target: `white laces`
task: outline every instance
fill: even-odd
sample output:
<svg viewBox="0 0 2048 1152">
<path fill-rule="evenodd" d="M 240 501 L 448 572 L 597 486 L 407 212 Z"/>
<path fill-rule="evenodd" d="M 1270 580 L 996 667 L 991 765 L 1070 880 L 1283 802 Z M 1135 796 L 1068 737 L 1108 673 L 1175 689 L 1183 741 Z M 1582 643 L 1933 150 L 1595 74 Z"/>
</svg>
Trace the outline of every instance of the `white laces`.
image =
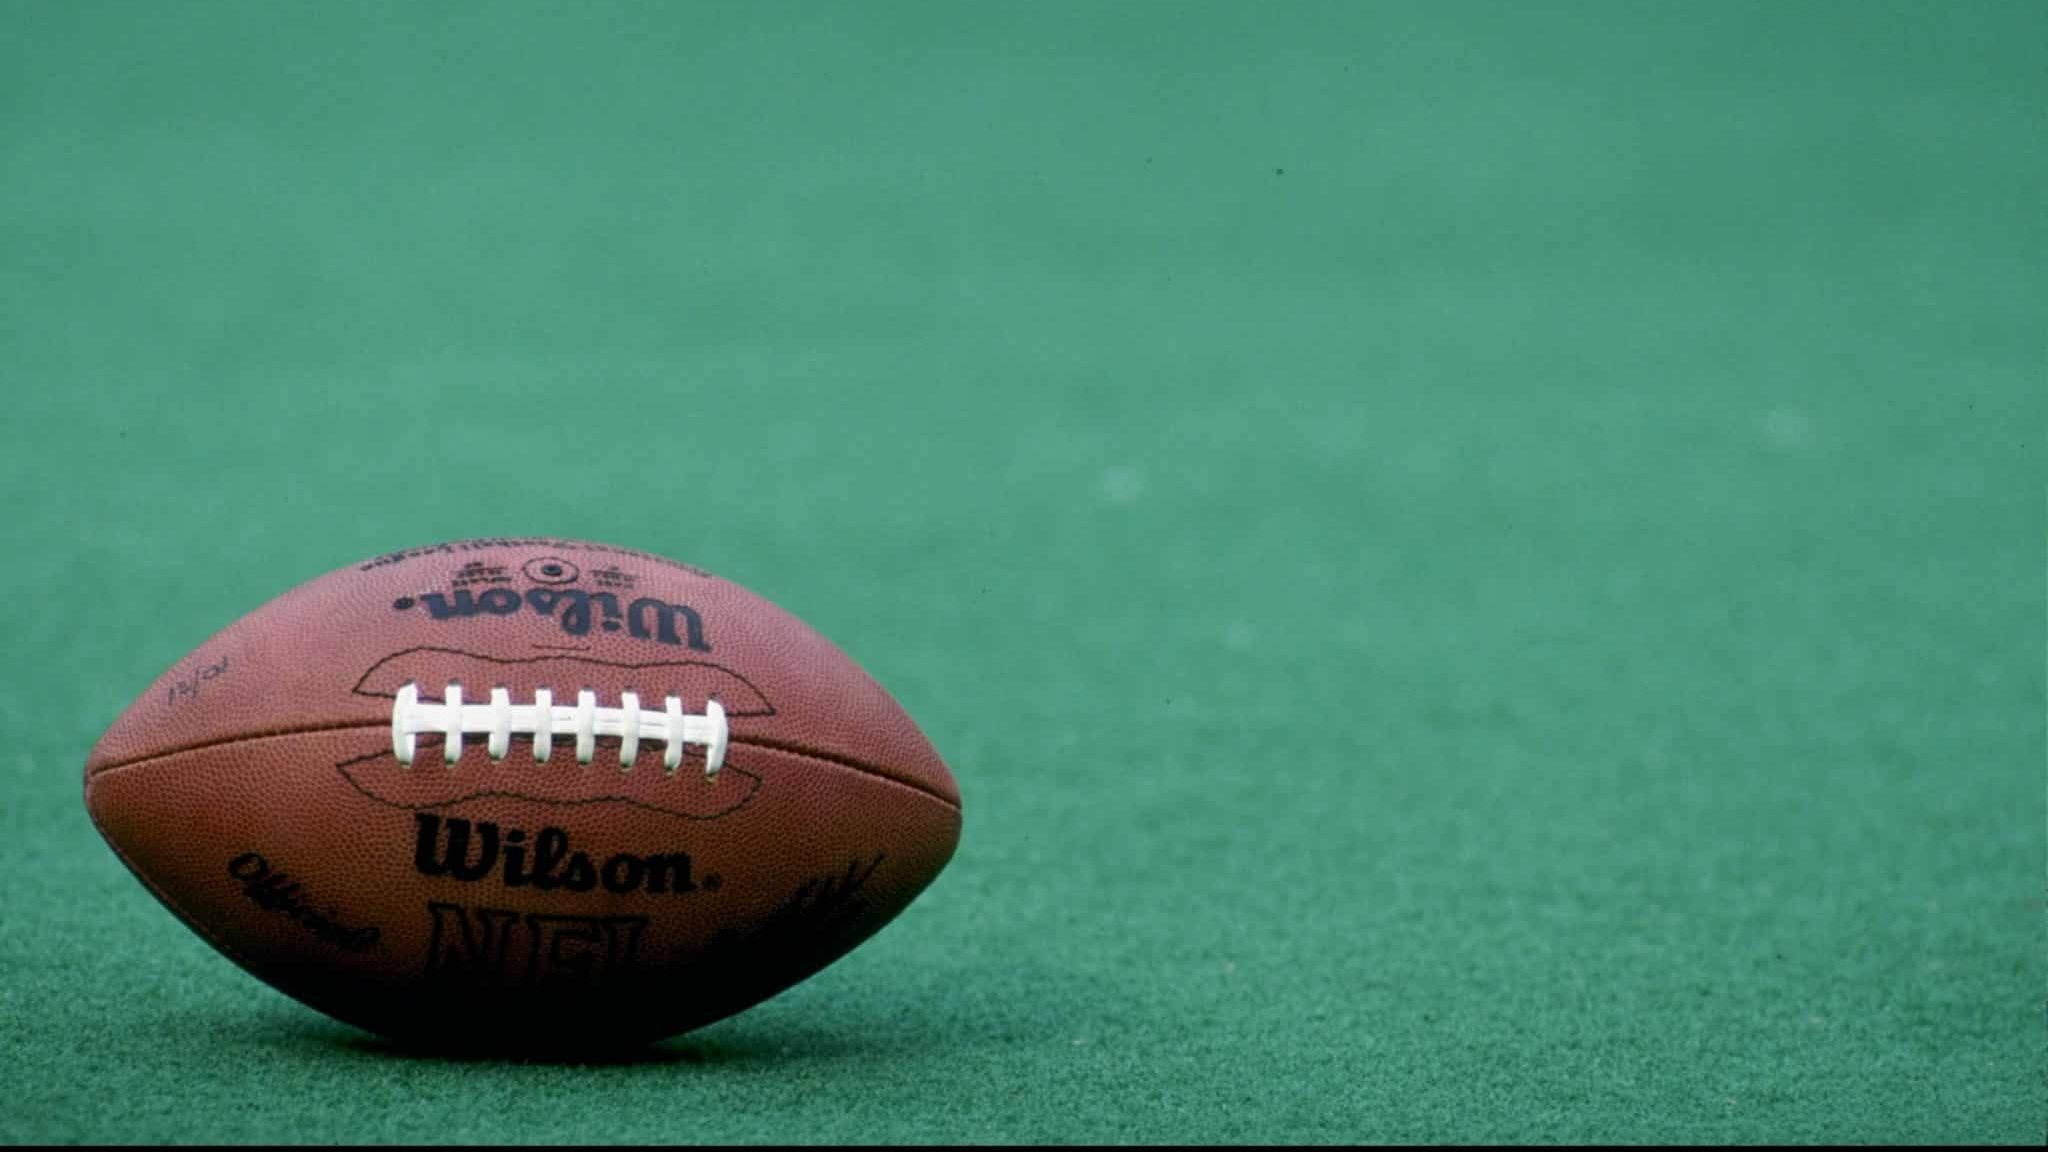
<svg viewBox="0 0 2048 1152">
<path fill-rule="evenodd" d="M 622 692 L 619 707 L 598 707 L 594 691 L 582 689 L 574 706 L 555 706 L 550 689 L 536 689 L 532 704 L 513 704 L 506 688 L 493 688 L 489 704 L 464 704 L 460 684 L 448 683 L 443 700 L 421 700 L 415 683 L 408 682 L 396 692 L 391 723 L 393 754 L 402 765 L 414 763 L 417 734 L 442 733 L 445 763 L 459 761 L 466 736 L 486 735 L 488 755 L 495 761 L 506 757 L 513 735 L 531 736 L 535 761 L 549 761 L 557 734 L 573 737 L 577 762 L 587 764 L 594 758 L 597 736 L 619 737 L 621 771 L 631 770 L 644 740 L 664 743 L 664 771 L 672 776 L 681 765 L 685 744 L 696 744 L 706 749 L 705 776 L 714 780 L 723 764 L 730 734 L 724 709 L 715 698 L 707 701 L 704 714 L 686 713 L 678 696 L 667 696 L 663 711 L 644 710 L 636 693 Z"/>
</svg>

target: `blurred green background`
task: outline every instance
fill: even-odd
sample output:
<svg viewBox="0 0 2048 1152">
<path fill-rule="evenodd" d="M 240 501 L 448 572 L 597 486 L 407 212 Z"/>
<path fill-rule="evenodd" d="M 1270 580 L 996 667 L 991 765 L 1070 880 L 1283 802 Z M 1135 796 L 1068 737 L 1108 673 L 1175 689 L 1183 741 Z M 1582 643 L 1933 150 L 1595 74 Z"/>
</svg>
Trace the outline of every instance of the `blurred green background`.
<svg viewBox="0 0 2048 1152">
<path fill-rule="evenodd" d="M 0 702 L 0 1137 L 12 1140 L 2039 1141 L 2048 1127 L 2044 622 L 2048 307 L 2048 4 L 1817 3 L 167 4 L 13 1 L 0 21 L 0 522 L 11 657 Z M 898 695 L 956 767 L 968 819 L 960 856 L 932 890 L 883 935 L 793 992 L 633 1063 L 602 1067 L 424 1060 L 394 1052 L 257 985 L 164 914 L 97 839 L 78 800 L 86 749 L 147 680 L 223 624 L 299 580 L 403 545 L 485 534 L 569 534 L 677 556 L 758 589 L 831 635 Z"/>
</svg>

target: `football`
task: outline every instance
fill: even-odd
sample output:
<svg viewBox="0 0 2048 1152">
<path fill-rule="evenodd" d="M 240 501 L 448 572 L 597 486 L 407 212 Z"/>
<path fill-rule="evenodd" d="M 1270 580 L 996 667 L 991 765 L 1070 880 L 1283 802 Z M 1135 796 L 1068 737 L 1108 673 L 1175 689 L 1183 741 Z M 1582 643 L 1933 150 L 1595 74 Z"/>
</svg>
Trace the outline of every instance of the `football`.
<svg viewBox="0 0 2048 1152">
<path fill-rule="evenodd" d="M 946 763 L 891 695 L 830 641 L 771 602 L 689 565 L 630 549 L 549 537 L 462 541 L 392 552 L 309 581 L 232 623 L 163 674 L 114 721 L 87 758 L 84 801 L 95 825 L 125 865 L 180 920 L 242 968 L 315 1009 L 371 1032 L 437 1047 L 600 1047 L 648 1043 L 730 1016 L 805 979 L 882 928 L 937 876 L 957 846 L 962 801 Z"/>
</svg>

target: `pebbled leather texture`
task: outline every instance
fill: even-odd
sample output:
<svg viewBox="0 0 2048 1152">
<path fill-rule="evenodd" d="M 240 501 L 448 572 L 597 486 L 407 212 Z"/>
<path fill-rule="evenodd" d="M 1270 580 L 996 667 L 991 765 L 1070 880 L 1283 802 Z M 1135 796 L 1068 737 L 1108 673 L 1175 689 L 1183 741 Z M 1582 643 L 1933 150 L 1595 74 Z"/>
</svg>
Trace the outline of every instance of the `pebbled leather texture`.
<svg viewBox="0 0 2048 1152">
<path fill-rule="evenodd" d="M 303 584 L 228 626 L 163 675 L 114 722 L 86 762 L 86 807 L 115 852 L 170 909 L 239 965 L 313 1007 L 367 1029 L 437 1045 L 569 1047 L 650 1041 L 730 1015 L 810 975 L 882 927 L 932 881 L 951 856 L 960 834 L 960 794 L 946 765 L 901 707 L 849 657 L 796 618 L 738 586 L 669 560 L 586 541 L 461 541 L 375 559 Z M 707 779 L 701 747 L 664 773 L 658 744 L 622 766 L 617 738 L 604 738 L 586 765 L 561 741 L 544 764 L 522 736 L 495 762 L 477 736 L 447 765 L 439 735 L 423 735 L 412 766 L 391 755 L 391 695 L 409 679 L 436 697 L 453 678 L 472 702 L 503 686 L 521 701 L 546 687 L 561 701 L 588 687 L 610 706 L 627 690 L 657 702 L 674 693 L 695 713 L 714 695 L 727 710 L 732 736 L 723 771 Z"/>
</svg>

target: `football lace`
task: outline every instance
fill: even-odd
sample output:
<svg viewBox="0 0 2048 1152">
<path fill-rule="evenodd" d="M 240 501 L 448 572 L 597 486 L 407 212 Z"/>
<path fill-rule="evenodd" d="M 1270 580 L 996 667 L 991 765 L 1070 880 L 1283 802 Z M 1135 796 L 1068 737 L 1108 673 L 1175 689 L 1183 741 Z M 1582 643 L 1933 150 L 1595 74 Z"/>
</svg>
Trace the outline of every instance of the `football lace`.
<svg viewBox="0 0 2048 1152">
<path fill-rule="evenodd" d="M 594 690 L 581 690 L 574 705 L 555 705 L 550 689 L 537 689 L 531 704 L 514 704 L 507 688 L 493 688 L 489 703 L 464 703 L 460 684 L 448 683 L 440 700 L 421 699 L 416 683 L 408 682 L 395 695 L 391 723 L 393 754 L 405 766 L 415 762 L 419 734 L 442 734 L 444 762 L 452 764 L 459 760 L 467 737 L 483 735 L 492 761 L 506 758 L 513 735 L 531 737 L 535 762 L 549 761 L 556 736 L 573 737 L 577 762 L 587 765 L 594 758 L 598 736 L 619 738 L 620 771 L 630 771 L 645 741 L 664 744 L 662 761 L 666 775 L 673 776 L 682 765 L 685 746 L 695 744 L 705 749 L 705 777 L 715 779 L 724 761 L 730 737 L 726 713 L 716 699 L 707 700 L 704 713 L 686 713 L 679 697 L 668 695 L 663 710 L 642 709 L 637 693 L 621 692 L 619 707 L 599 707 Z"/>
</svg>

